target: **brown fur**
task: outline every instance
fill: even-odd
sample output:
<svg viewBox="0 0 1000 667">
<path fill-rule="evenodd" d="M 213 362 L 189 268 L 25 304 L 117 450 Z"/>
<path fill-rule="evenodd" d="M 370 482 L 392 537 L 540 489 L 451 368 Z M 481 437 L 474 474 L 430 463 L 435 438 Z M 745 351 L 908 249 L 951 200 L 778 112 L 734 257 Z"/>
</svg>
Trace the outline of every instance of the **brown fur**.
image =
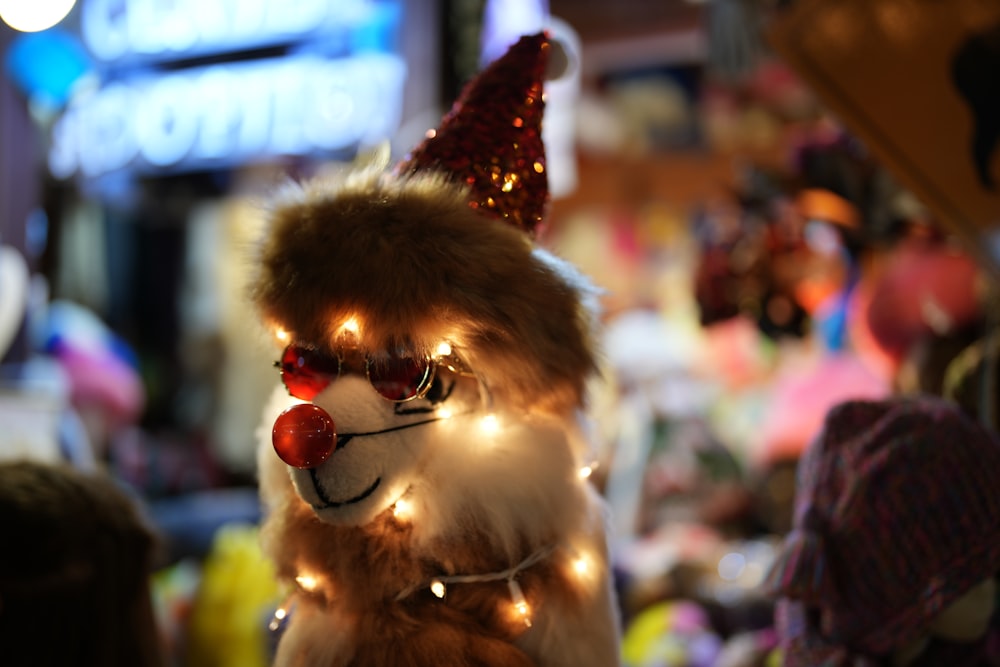
<svg viewBox="0 0 1000 667">
<path fill-rule="evenodd" d="M 345 662 L 345 667 L 419 666 L 452 667 L 532 667 L 535 663 L 513 642 L 528 629 L 521 618 L 511 612 L 511 597 L 506 581 L 454 584 L 448 587 L 447 604 L 436 598 L 424 585 L 399 601 L 396 596 L 415 582 L 428 582 L 439 573 L 500 571 L 510 567 L 482 545 L 488 540 L 471 537 L 441 545 L 431 551 L 447 555 L 447 563 L 415 558 L 410 546 L 411 525 L 398 522 L 387 511 L 371 524 L 363 527 L 337 527 L 322 525 L 307 506 L 291 496 L 279 511 L 284 521 L 265 523 L 265 543 L 283 545 L 276 553 L 279 574 L 290 580 L 300 573 L 316 573 L 320 583 L 316 592 L 299 594 L 298 603 L 323 609 L 335 602 L 345 617 L 353 620 L 354 653 L 364 662 Z M 579 589 L 548 559 L 518 574 L 517 580 L 532 608 L 557 602 L 569 608 L 579 603 Z M 335 583 L 323 577 L 336 576 Z"/>
<path fill-rule="evenodd" d="M 297 340 L 319 345 L 335 345 L 340 325 L 353 316 L 361 323 L 360 346 L 376 350 L 402 346 L 428 351 L 444 339 L 468 351 L 466 361 L 480 372 L 491 389 L 504 392 L 513 404 L 563 412 L 581 404 L 586 380 L 595 369 L 589 317 L 581 305 L 578 289 L 534 255 L 531 242 L 520 230 L 480 215 L 468 207 L 466 190 L 435 174 L 396 179 L 373 173 L 308 187 L 275 209 L 268 234 L 261 248 L 261 272 L 253 284 L 253 298 L 270 321 L 290 331 Z"/>
</svg>

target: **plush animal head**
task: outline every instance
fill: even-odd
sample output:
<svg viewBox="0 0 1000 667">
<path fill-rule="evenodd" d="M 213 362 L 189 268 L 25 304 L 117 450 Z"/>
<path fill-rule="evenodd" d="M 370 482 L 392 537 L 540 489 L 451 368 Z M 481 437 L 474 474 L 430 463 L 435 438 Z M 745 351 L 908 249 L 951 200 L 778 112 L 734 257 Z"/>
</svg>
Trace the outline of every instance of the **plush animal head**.
<svg viewBox="0 0 1000 667">
<path fill-rule="evenodd" d="M 523 39 L 472 83 L 438 130 L 391 172 L 376 168 L 349 170 L 337 178 L 290 187 L 275 200 L 252 293 L 265 320 L 290 346 L 281 354 L 280 371 L 289 392 L 310 404 L 294 406 L 275 421 L 274 448 L 289 467 L 296 492 L 324 522 L 363 526 L 395 504 L 426 475 L 428 447 L 438 448 L 449 430 L 466 429 L 504 413 L 566 418 L 583 405 L 585 385 L 596 367 L 592 337 L 595 292 L 571 266 L 535 245 L 532 236 L 547 199 L 540 123 L 542 110 L 541 81 L 549 42 L 541 35 Z"/>
</svg>

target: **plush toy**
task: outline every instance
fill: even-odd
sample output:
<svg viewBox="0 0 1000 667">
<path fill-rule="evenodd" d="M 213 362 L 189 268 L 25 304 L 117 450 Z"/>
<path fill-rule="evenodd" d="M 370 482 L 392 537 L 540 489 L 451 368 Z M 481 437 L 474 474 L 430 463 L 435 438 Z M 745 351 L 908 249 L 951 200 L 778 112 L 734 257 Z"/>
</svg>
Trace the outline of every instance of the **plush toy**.
<svg viewBox="0 0 1000 667">
<path fill-rule="evenodd" d="M 695 602 L 679 599 L 659 602 L 643 610 L 628 625 L 623 636 L 623 658 L 627 667 L 713 667 L 718 659 L 722 642 L 713 629 L 707 612 Z"/>
<path fill-rule="evenodd" d="M 819 438 L 807 449 L 800 463 L 794 525 L 769 575 L 767 585 L 779 597 L 776 619 L 786 666 L 799 667 L 948 665 L 958 667 L 1000 664 L 997 653 L 996 578 L 1000 563 L 1000 438 L 970 419 L 955 405 L 938 398 L 917 396 L 843 403 L 831 409 Z"/>
<path fill-rule="evenodd" d="M 265 416 L 259 460 L 260 487 L 267 514 L 262 530 L 263 547 L 293 590 L 291 601 L 277 612 L 284 627 L 276 653 L 276 665 L 355 666 L 608 667 L 619 663 L 619 623 L 608 563 L 605 506 L 585 477 L 588 449 L 583 411 L 585 387 L 595 368 L 594 330 L 596 293 L 578 271 L 534 244 L 532 233 L 543 218 L 547 196 L 541 135 L 542 79 L 550 42 L 544 34 L 523 38 L 471 82 L 443 123 L 394 170 L 352 170 L 338 180 L 296 186 L 276 200 L 262 244 L 252 293 L 264 320 L 284 346 L 278 366 L 285 387 L 296 403 L 279 394 Z"/>
</svg>

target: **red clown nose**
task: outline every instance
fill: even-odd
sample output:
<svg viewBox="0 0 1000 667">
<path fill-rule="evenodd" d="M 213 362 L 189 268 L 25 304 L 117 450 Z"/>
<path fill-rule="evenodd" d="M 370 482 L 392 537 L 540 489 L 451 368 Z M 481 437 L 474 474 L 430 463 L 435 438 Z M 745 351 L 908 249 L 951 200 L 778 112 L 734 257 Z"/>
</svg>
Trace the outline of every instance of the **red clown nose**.
<svg viewBox="0 0 1000 667">
<path fill-rule="evenodd" d="M 323 463 L 335 451 L 337 438 L 333 418 L 320 407 L 312 404 L 298 404 L 285 410 L 277 417 L 272 432 L 272 440 L 275 451 L 281 460 L 292 467 L 303 469 L 314 468 Z"/>
</svg>

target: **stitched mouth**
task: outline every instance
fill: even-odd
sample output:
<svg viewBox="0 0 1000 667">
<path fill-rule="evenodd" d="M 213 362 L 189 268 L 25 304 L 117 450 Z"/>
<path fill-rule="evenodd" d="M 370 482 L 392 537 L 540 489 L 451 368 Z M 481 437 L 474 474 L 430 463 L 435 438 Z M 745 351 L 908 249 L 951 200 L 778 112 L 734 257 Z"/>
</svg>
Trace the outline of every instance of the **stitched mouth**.
<svg viewBox="0 0 1000 667">
<path fill-rule="evenodd" d="M 377 478 L 368 488 L 358 495 L 344 500 L 333 500 L 328 497 L 321 485 L 317 475 L 317 468 L 311 468 L 309 472 L 314 489 L 322 503 L 310 505 L 315 510 L 319 510 L 331 508 L 337 508 L 361 502 L 373 494 L 381 482 L 381 477 Z M 434 417 L 376 431 L 359 433 L 350 433 L 338 435 L 337 450 L 345 447 L 350 440 L 356 437 L 363 437 L 377 435 L 424 425 L 441 420 L 443 417 Z"/>
<path fill-rule="evenodd" d="M 311 468 L 310 473 L 314 489 L 322 502 L 319 504 L 313 504 L 312 509 L 317 510 L 332 508 L 336 508 L 357 503 L 366 499 L 377 489 L 381 482 L 381 478 L 376 478 L 374 482 L 365 490 L 361 494 L 345 500 L 337 501 L 330 499 L 323 490 L 317 478 L 316 470 Z"/>
</svg>

